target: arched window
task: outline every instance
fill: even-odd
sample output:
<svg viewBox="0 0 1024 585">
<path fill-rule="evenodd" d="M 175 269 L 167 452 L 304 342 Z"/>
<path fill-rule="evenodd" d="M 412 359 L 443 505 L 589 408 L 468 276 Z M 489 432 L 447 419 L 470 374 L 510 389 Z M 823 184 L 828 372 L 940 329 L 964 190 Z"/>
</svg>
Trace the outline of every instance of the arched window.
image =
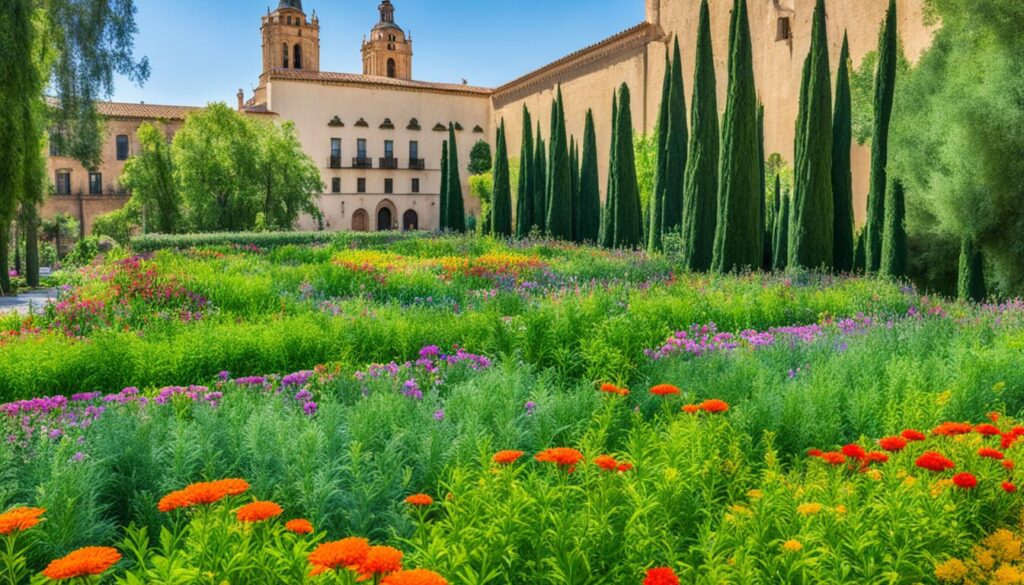
<svg viewBox="0 0 1024 585">
<path fill-rule="evenodd" d="M 396 69 L 396 64 L 394 59 L 389 59 L 387 63 L 387 76 L 390 78 L 394 78 L 397 76 Z"/>
<path fill-rule="evenodd" d="M 387 207 L 382 207 L 378 212 L 377 216 L 378 220 L 377 227 L 378 231 L 390 231 L 394 228 L 393 223 L 393 217 L 392 210 Z"/>
<path fill-rule="evenodd" d="M 413 210 L 409 210 L 405 212 L 403 219 L 403 225 L 402 227 L 404 231 L 416 231 L 419 229 L 418 220 L 418 214 Z"/>
<path fill-rule="evenodd" d="M 294 69 L 303 69 L 302 56 L 302 49 L 301 45 L 297 44 L 294 47 Z"/>
<path fill-rule="evenodd" d="M 283 68 L 285 69 L 289 68 L 289 53 L 290 53 L 288 45 L 284 43 L 283 48 Z"/>
</svg>

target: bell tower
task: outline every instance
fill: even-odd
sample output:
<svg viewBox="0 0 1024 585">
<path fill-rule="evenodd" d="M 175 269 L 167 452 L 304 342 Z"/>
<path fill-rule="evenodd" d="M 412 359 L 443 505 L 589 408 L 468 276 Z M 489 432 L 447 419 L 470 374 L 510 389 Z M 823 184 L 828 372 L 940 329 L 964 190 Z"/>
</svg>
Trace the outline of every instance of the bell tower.
<svg viewBox="0 0 1024 585">
<path fill-rule="evenodd" d="M 279 69 L 320 72 L 320 57 L 319 22 L 315 10 L 311 19 L 307 17 L 302 8 L 302 0 L 281 0 L 277 8 L 263 17 L 261 29 L 263 42 L 263 74 Z"/>
<path fill-rule="evenodd" d="M 369 40 L 364 38 L 362 49 L 364 74 L 408 80 L 412 79 L 412 39 L 395 22 L 394 14 L 395 10 L 391 0 L 383 0 L 379 7 L 380 21 L 371 31 Z"/>
</svg>

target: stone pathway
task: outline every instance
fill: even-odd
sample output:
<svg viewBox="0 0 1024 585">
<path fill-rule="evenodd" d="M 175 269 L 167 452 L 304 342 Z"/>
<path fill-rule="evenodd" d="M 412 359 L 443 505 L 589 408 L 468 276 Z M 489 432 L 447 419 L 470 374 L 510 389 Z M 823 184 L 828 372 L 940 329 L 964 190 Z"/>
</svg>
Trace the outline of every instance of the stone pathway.
<svg viewBox="0 0 1024 585">
<path fill-rule="evenodd" d="M 44 306 L 56 298 L 58 293 L 57 289 L 42 289 L 15 296 L 0 296 L 0 314 L 15 312 L 20 314 L 37 313 L 41 312 Z"/>
</svg>

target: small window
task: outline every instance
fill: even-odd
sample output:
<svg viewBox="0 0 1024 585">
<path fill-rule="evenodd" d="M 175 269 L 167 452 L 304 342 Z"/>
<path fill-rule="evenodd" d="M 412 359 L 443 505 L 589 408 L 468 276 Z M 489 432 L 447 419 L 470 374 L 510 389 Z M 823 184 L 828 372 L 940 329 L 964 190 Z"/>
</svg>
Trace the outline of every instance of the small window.
<svg viewBox="0 0 1024 585">
<path fill-rule="evenodd" d="M 387 78 L 396 78 L 397 76 L 396 68 L 396 64 L 394 59 L 388 59 L 387 64 Z"/>
<path fill-rule="evenodd" d="M 360 178 L 358 179 L 357 180 L 357 192 L 360 193 L 366 193 L 366 179 L 364 178 Z"/>
<path fill-rule="evenodd" d="M 288 70 L 289 66 L 289 57 L 290 53 L 288 44 L 286 42 L 283 46 L 283 68 Z"/>
<path fill-rule="evenodd" d="M 49 156 L 56 157 L 60 156 L 58 144 L 56 136 L 51 136 L 49 143 Z"/>
<path fill-rule="evenodd" d="M 384 143 L 385 158 L 390 159 L 394 158 L 394 142 L 390 140 L 386 140 Z"/>
<path fill-rule="evenodd" d="M 56 174 L 55 186 L 57 195 L 71 195 L 71 175 L 69 171 L 58 171 Z"/>
<path fill-rule="evenodd" d="M 292 17 L 290 16 L 288 16 L 286 20 L 288 25 L 291 25 L 292 23 Z"/>
<path fill-rule="evenodd" d="M 393 179 L 387 178 L 384 182 L 384 190 L 386 194 L 393 194 L 394 191 L 393 186 Z"/>
<path fill-rule="evenodd" d="M 129 158 L 129 137 L 126 135 L 118 135 L 116 138 L 116 150 L 117 160 L 124 161 Z"/>
<path fill-rule="evenodd" d="M 101 195 L 103 191 L 102 180 L 102 174 L 97 172 L 89 173 L 89 195 Z"/>
<path fill-rule="evenodd" d="M 410 160 L 415 161 L 419 159 L 418 150 L 418 141 L 410 141 L 409 146 L 409 156 Z"/>
<path fill-rule="evenodd" d="M 420 179 L 418 178 L 413 178 L 411 184 L 411 192 L 414 193 L 420 193 Z"/>
<path fill-rule="evenodd" d="M 332 193 L 341 193 L 341 179 L 336 177 L 332 179 Z"/>
<path fill-rule="evenodd" d="M 367 143 L 366 139 L 357 139 L 357 157 L 360 159 L 367 159 Z"/>
<path fill-rule="evenodd" d="M 294 47 L 294 61 L 293 59 L 294 68 L 301 70 L 303 67 L 302 47 L 298 43 Z"/>
<path fill-rule="evenodd" d="M 792 39 L 791 21 L 790 17 L 779 17 L 777 21 L 777 36 L 776 41 L 787 41 Z"/>
</svg>

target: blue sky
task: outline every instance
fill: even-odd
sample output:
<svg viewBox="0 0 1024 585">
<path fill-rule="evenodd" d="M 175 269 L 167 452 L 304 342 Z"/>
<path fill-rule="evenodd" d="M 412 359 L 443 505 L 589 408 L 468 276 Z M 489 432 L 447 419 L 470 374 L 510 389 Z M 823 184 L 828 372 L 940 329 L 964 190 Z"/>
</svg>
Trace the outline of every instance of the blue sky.
<svg viewBox="0 0 1024 585">
<path fill-rule="evenodd" d="M 512 0 L 504 3 L 491 0 L 395 0 L 397 23 L 414 36 L 413 78 L 429 81 L 459 82 L 464 78 L 474 85 L 496 86 L 644 20 L 643 0 Z M 122 79 L 117 82 L 115 101 L 184 105 L 202 105 L 213 100 L 233 103 L 238 89 L 243 87 L 249 96 L 261 70 L 260 18 L 276 0 L 137 0 L 139 33 L 136 40 L 136 54 L 149 57 L 153 74 L 142 88 Z M 303 0 L 307 15 L 315 9 L 321 21 L 321 70 L 361 73 L 360 45 L 363 37 L 379 19 L 377 9 L 380 0 Z"/>
</svg>

